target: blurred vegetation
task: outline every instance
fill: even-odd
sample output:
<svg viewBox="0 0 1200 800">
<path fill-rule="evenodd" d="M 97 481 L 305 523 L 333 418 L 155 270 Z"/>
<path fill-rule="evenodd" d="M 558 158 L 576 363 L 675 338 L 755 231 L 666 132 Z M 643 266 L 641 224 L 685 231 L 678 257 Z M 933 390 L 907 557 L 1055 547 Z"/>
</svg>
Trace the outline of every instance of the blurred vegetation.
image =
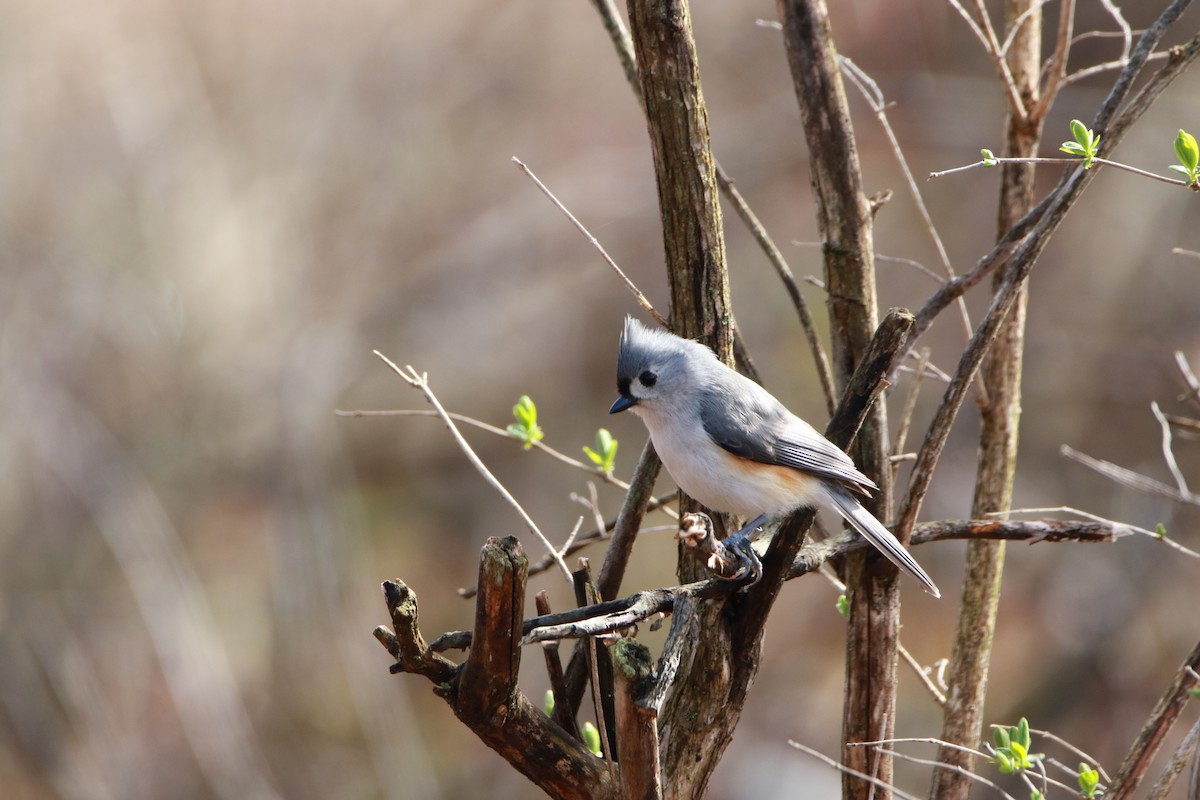
<svg viewBox="0 0 1200 800">
<path fill-rule="evenodd" d="M 446 407 L 503 426 L 521 394 L 535 397 L 546 444 L 576 455 L 605 424 L 624 445 L 614 473 L 625 478 L 645 436 L 637 420 L 608 418 L 617 330 L 632 302 L 593 251 L 509 162 L 517 154 L 546 181 L 653 300 L 664 298 L 655 190 L 642 117 L 589 4 L 114 0 L 104 3 L 4 2 L 0 41 L 0 399 L 0 782 L 6 798 L 532 797 L 535 790 L 459 727 L 420 679 L 392 675 L 370 629 L 386 619 L 378 581 L 400 575 L 420 594 L 426 634 L 469 626 L 472 610 L 452 589 L 471 581 L 486 536 L 522 532 L 518 519 L 479 479 L 433 419 L 337 419 L 334 408 L 425 407 L 370 351 L 423 370 Z M 1114 171 L 1102 177 L 1046 252 L 1033 278 L 1016 507 L 1069 505 L 1153 529 L 1160 522 L 1186 546 L 1200 548 L 1200 515 L 1119 489 L 1058 455 L 1062 443 L 1169 481 L 1149 403 L 1177 404 L 1174 349 L 1200 365 L 1200 263 L 1170 250 L 1200 250 L 1194 196 Z M 1197 564 L 1140 537 L 1102 548 L 1045 545 L 1010 549 L 987 718 L 1054 730 L 1113 768 L 1197 633 Z M 893 106 L 888 112 L 917 174 L 970 162 L 998 141 L 1002 103 L 989 66 L 949 6 L 915 0 L 833 4 L 838 48 L 877 79 Z M 778 32 L 754 24 L 772 4 L 697 3 L 693 13 L 716 153 L 779 242 L 816 238 L 795 102 Z M 735 744 L 713 783 L 713 797 L 771 796 L 791 784 L 837 787 L 836 774 L 786 747 L 788 737 L 834 752 L 839 734 L 843 627 L 831 588 L 815 578 L 789 585 Z M 823 421 L 821 397 L 787 297 L 747 233 L 726 215 L 735 309 L 766 383 L 797 412 Z M 481 455 L 545 530 L 563 539 L 581 513 L 587 477 L 514 442 L 468 431 Z M 868 191 L 898 190 L 878 216 L 879 253 L 934 263 L 934 253 L 885 141 L 860 98 L 853 98 Z M 923 186 L 956 267 L 972 265 L 994 236 L 995 173 L 974 172 Z M 1164 96 L 1116 155 L 1131 163 L 1166 165 L 1177 129 L 1196 130 L 1194 73 Z M 964 414 L 924 509 L 928 519 L 966 515 L 976 436 Z M 903 641 L 924 664 L 947 655 L 955 609 L 908 589 Z M 672 582 L 669 536 L 646 534 L 625 585 L 630 590 Z M 882 304 L 915 306 L 932 290 L 930 279 L 900 263 L 881 263 Z M 903 678 L 898 734 L 931 735 L 941 715 L 912 678 Z M 1051 131 L 1091 116 L 1103 83 L 1081 82 L 1063 94 Z M 957 582 L 962 546 L 940 545 L 918 555 L 945 588 Z M 957 352 L 963 334 L 949 313 L 927 337 L 935 355 Z M 1112 40 L 1087 39 L 1072 53 L 1081 65 L 1115 55 Z M 1178 442 L 1181 470 L 1200 483 L 1200 446 Z M 798 275 L 819 270 L 813 247 L 786 248 Z M 560 609 L 571 601 L 552 571 L 534 580 Z M 1109 27 L 1100 7 L 1086 6 L 1075 30 Z M 1135 29 L 1158 11 L 1132 2 L 1124 11 Z M 526 658 L 530 695 L 539 695 L 540 659 Z M 619 490 L 599 484 L 603 512 L 615 513 Z M 938 391 L 926 391 L 917 420 L 927 419 Z M 806 286 L 815 313 L 824 314 L 820 290 Z"/>
</svg>

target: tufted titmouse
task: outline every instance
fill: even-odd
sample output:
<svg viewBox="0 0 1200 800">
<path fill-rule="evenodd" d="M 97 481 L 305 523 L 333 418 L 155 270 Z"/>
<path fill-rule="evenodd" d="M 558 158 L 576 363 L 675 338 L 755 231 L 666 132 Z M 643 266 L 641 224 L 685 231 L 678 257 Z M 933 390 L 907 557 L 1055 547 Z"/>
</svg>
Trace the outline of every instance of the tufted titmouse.
<svg viewBox="0 0 1200 800">
<path fill-rule="evenodd" d="M 644 421 L 660 459 L 681 489 L 708 507 L 753 520 L 735 536 L 743 538 L 765 522 L 801 508 L 815 506 L 833 509 L 896 565 L 914 576 L 936 598 L 940 591 L 917 562 L 894 537 L 855 497 L 877 487 L 842 450 L 790 411 L 762 387 L 721 363 L 707 346 L 647 327 L 627 316 L 620 342 L 617 369 L 618 399 L 611 405 L 610 414 L 630 409 Z"/>
</svg>

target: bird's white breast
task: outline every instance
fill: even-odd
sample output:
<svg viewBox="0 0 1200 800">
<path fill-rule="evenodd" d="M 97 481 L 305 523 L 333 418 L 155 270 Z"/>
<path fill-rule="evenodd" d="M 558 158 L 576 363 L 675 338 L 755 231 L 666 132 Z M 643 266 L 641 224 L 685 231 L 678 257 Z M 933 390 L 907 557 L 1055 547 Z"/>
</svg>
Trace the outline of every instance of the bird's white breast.
<svg viewBox="0 0 1200 800">
<path fill-rule="evenodd" d="M 668 472 L 683 491 L 714 510 L 729 512 L 747 519 L 763 514 L 775 517 L 802 507 L 824 504 L 824 492 L 820 479 L 789 467 L 772 466 L 737 457 L 717 445 L 703 428 L 698 414 L 668 416 L 637 405 L 633 410 L 645 421 L 657 452 Z"/>
</svg>

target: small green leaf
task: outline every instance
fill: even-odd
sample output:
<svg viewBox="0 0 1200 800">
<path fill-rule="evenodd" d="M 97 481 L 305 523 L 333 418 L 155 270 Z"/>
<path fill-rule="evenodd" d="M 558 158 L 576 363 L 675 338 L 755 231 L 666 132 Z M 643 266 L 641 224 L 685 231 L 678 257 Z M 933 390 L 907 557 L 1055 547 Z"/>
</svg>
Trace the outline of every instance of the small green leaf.
<svg viewBox="0 0 1200 800">
<path fill-rule="evenodd" d="M 984 167 L 988 168 L 996 166 L 998 162 L 992 151 L 988 149 L 984 148 L 981 152 Z"/>
<path fill-rule="evenodd" d="M 582 447 L 583 451 L 598 469 L 605 474 L 611 474 L 615 465 L 615 459 L 618 447 L 618 441 L 605 429 L 601 428 L 597 432 L 595 449 L 588 446 Z"/>
<path fill-rule="evenodd" d="M 1039 790 L 1035 788 L 1031 790 L 1030 800 L 1045 800 L 1045 795 Z"/>
<path fill-rule="evenodd" d="M 529 449 L 544 437 L 544 433 L 537 423 L 537 407 L 528 395 L 522 395 L 513 409 L 513 414 L 516 422 L 508 425 L 506 429 L 510 436 L 523 442 L 525 449 Z"/>
<path fill-rule="evenodd" d="M 1014 738 L 1018 740 L 1027 753 L 1031 745 L 1030 727 L 1027 719 L 1023 717 L 1018 721 L 1017 732 Z"/>
<path fill-rule="evenodd" d="M 848 617 L 849 606 L 848 602 L 848 598 L 846 594 L 840 594 L 836 602 L 836 610 L 843 618 Z"/>
<path fill-rule="evenodd" d="M 1154 533 L 1160 538 L 1167 536 L 1167 529 L 1163 523 L 1157 523 Z"/>
<path fill-rule="evenodd" d="M 1004 727 L 997 727 L 993 729 L 994 741 L 997 749 L 1006 750 L 1010 747 L 1010 734 L 1008 728 Z"/>
<path fill-rule="evenodd" d="M 1012 774 L 1016 771 L 1012 759 L 1003 751 L 997 751 L 996 754 L 995 760 L 1001 773 L 1006 774 Z"/>
<path fill-rule="evenodd" d="M 555 700 L 553 690 L 548 690 L 545 692 L 544 705 L 544 711 L 547 716 L 552 716 L 555 706 Z"/>
<path fill-rule="evenodd" d="M 1092 133 L 1079 119 L 1073 119 L 1070 123 L 1070 130 L 1076 142 L 1086 149 L 1090 147 L 1092 137 Z"/>
<path fill-rule="evenodd" d="M 1180 129 L 1174 143 L 1175 150 L 1180 162 L 1189 172 L 1194 174 L 1200 164 L 1200 149 L 1195 138 L 1184 130 Z"/>
<path fill-rule="evenodd" d="M 598 757 L 602 756 L 603 752 L 601 748 L 601 744 L 599 732 L 594 724 L 587 720 L 582 727 L 582 735 L 584 744 L 592 753 Z"/>
<path fill-rule="evenodd" d="M 1079 764 L 1079 769 L 1077 777 L 1077 782 L 1082 794 L 1086 798 L 1092 798 L 1096 795 L 1098 788 L 1100 776 L 1097 770 L 1093 769 L 1088 763 L 1084 762 Z"/>
<path fill-rule="evenodd" d="M 1200 687 L 1194 687 L 1188 690 L 1189 696 L 1193 698 L 1200 698 Z"/>
<path fill-rule="evenodd" d="M 1089 129 L 1080 121 L 1076 119 L 1071 121 L 1070 128 L 1074 141 L 1064 142 L 1059 149 L 1071 155 L 1078 156 L 1084 159 L 1084 168 L 1089 169 L 1093 164 L 1094 160 L 1098 153 L 1100 137 L 1095 135 L 1093 131 Z"/>
</svg>

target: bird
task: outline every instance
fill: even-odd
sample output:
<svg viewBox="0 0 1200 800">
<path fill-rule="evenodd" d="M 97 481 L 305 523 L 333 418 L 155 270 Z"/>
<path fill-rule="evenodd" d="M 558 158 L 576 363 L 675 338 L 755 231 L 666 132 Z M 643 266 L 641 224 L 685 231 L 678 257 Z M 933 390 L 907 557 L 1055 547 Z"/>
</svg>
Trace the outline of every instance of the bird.
<svg viewBox="0 0 1200 800">
<path fill-rule="evenodd" d="M 878 488 L 843 451 L 805 421 L 791 412 L 763 387 L 722 363 L 709 347 L 661 329 L 652 329 L 627 315 L 620 338 L 616 370 L 618 397 L 609 410 L 612 415 L 629 409 L 643 421 L 663 465 L 681 490 L 713 510 L 730 513 L 751 521 L 726 542 L 726 546 L 739 546 L 757 563 L 749 544 L 749 536 L 766 522 L 809 507 L 833 509 L 895 565 L 918 580 L 928 593 L 941 597 L 936 584 L 897 539 L 859 500 Z"/>
</svg>

